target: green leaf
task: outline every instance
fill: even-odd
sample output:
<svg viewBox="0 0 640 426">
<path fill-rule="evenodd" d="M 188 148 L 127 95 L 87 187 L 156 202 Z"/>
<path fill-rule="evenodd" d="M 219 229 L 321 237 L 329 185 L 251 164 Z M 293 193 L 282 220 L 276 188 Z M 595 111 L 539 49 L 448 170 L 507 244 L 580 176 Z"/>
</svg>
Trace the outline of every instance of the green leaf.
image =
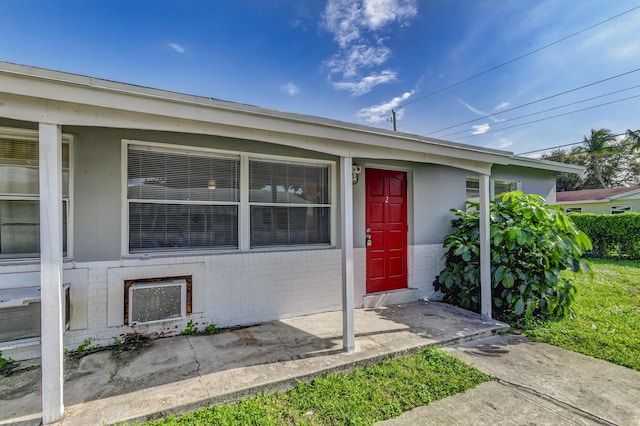
<svg viewBox="0 0 640 426">
<path fill-rule="evenodd" d="M 525 304 L 523 300 L 524 299 L 518 299 L 518 300 L 515 305 L 514 310 L 516 315 L 521 316 L 523 313 L 525 308 Z"/>
<path fill-rule="evenodd" d="M 502 278 L 502 283 L 505 288 L 512 288 L 514 285 L 514 278 L 513 274 L 509 271 L 507 271 L 504 275 L 503 280 Z"/>
</svg>

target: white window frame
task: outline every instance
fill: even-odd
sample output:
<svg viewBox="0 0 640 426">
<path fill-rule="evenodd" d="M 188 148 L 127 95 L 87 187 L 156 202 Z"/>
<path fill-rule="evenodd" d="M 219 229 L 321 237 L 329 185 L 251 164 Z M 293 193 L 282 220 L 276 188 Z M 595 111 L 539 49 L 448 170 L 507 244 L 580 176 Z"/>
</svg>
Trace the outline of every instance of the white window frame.
<svg viewBox="0 0 640 426">
<path fill-rule="evenodd" d="M 631 205 L 617 205 L 613 206 L 614 205 L 610 206 L 610 214 L 621 214 L 627 212 L 632 212 L 633 210 Z"/>
<path fill-rule="evenodd" d="M 69 186 L 67 195 L 62 194 L 63 206 L 67 218 L 66 241 L 67 241 L 66 254 L 63 259 L 68 260 L 73 258 L 73 239 L 74 222 L 73 218 L 74 180 L 74 170 L 73 139 L 73 135 L 62 133 L 62 143 L 68 145 L 69 157 Z M 9 138 L 15 140 L 21 140 L 33 142 L 39 142 L 39 132 L 34 130 L 6 127 L 0 127 L 0 138 Z M 12 200 L 39 201 L 41 195 L 25 194 L 8 194 L 0 193 L 0 200 Z M 18 254 L 12 256 L 0 257 L 0 263 L 14 262 L 19 261 L 33 261 L 40 258 L 39 254 L 36 256 L 29 256 Z M 41 164 L 38 164 L 38 172 L 40 169 Z"/>
<path fill-rule="evenodd" d="M 330 232 L 332 237 L 333 218 L 331 213 L 333 210 L 332 196 L 334 192 L 331 187 L 331 184 L 334 180 L 331 175 L 332 171 L 335 168 L 323 162 L 312 161 L 308 161 L 300 159 L 283 159 L 283 157 L 275 157 L 250 155 L 248 156 L 247 165 L 251 160 L 285 164 L 290 165 L 303 165 L 328 166 L 329 170 L 328 176 L 329 204 L 305 203 L 288 203 L 266 202 L 248 201 L 247 209 L 251 215 L 251 206 L 272 207 L 290 207 L 294 208 L 298 207 L 311 208 L 329 208 Z M 281 248 L 304 247 L 326 247 L 328 244 L 298 244 L 278 245 L 274 244 L 269 246 L 253 247 L 249 246 L 252 251 L 261 250 L 269 250 Z M 250 223 L 248 229 L 250 245 L 251 234 Z M 331 245 L 334 239 L 330 237 Z"/>
<path fill-rule="evenodd" d="M 565 209 L 565 213 L 582 213 L 582 207 L 566 207 Z"/>
<path fill-rule="evenodd" d="M 498 178 L 490 178 L 490 199 L 494 202 L 496 198 L 495 187 L 496 182 L 503 183 L 513 184 L 514 182 L 516 185 L 516 190 L 522 190 L 522 185 L 521 181 L 515 180 L 506 179 Z M 466 176 L 465 183 L 465 195 L 466 201 L 475 201 L 466 197 L 467 183 L 470 180 L 479 182 L 479 178 L 475 176 Z"/>
<path fill-rule="evenodd" d="M 121 152 L 121 199 L 122 203 L 121 218 L 121 256 L 126 257 L 148 257 L 174 255 L 195 255 L 204 253 L 245 252 L 296 250 L 327 248 L 335 247 L 337 235 L 336 224 L 337 214 L 336 161 L 295 157 L 277 155 L 263 154 L 170 144 L 128 139 L 122 139 Z M 127 186 L 128 150 L 130 145 L 150 148 L 155 150 L 176 153 L 200 153 L 215 156 L 231 156 L 240 158 L 239 202 L 218 202 L 225 205 L 238 204 L 238 249 L 214 249 L 204 250 L 199 248 L 162 251 L 138 251 L 134 253 L 129 253 L 129 202 L 127 194 Z M 330 244 L 307 244 L 280 246 L 270 246 L 250 248 L 250 205 L 256 204 L 249 202 L 249 159 L 280 162 L 292 164 L 327 165 L 329 169 L 329 204 L 316 205 L 312 204 L 303 204 L 304 208 L 318 206 L 330 208 Z M 285 204 L 281 203 L 277 206 L 295 207 L 299 204 Z M 202 204 L 211 204 L 206 201 Z M 163 203 L 169 202 L 163 199 Z"/>
</svg>

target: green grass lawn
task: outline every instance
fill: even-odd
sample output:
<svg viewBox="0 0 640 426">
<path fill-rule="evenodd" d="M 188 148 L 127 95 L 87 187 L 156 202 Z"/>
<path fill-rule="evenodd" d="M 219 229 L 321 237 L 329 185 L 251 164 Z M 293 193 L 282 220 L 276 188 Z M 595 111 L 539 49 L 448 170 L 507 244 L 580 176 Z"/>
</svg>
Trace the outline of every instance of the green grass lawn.
<svg viewBox="0 0 640 426">
<path fill-rule="evenodd" d="M 466 390 L 490 380 L 489 376 L 438 349 L 426 349 L 418 354 L 388 360 L 376 365 L 358 369 L 346 374 L 329 374 L 321 376 L 308 383 L 301 382 L 290 391 L 264 394 L 242 400 L 234 404 L 225 404 L 202 409 L 178 418 L 172 415 L 164 419 L 152 421 L 145 425 L 281 425 L 285 424 L 306 425 L 368 425 L 378 421 L 394 417 L 405 411 Z"/>
<path fill-rule="evenodd" d="M 601 359 L 640 371 L 640 261 L 627 261 L 594 259 L 589 261 L 594 277 L 583 276 L 578 279 L 578 293 L 573 307 L 575 316 L 556 321 L 540 322 L 525 331 L 531 340 L 544 342 Z"/>
</svg>

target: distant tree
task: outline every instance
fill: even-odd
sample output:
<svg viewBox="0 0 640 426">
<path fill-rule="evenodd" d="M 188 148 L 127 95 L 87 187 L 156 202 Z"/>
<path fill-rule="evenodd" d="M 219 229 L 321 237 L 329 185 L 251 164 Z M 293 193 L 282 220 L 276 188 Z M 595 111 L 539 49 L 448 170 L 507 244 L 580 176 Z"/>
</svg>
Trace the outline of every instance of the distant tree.
<svg viewBox="0 0 640 426">
<path fill-rule="evenodd" d="M 581 189 L 582 185 L 581 176 L 572 173 L 556 172 L 556 190 L 560 192 L 565 191 L 572 191 Z M 585 165 L 577 162 L 563 149 L 556 149 L 548 153 L 541 155 L 541 159 L 569 164 Z"/>
<path fill-rule="evenodd" d="M 633 131 L 629 129 L 628 129 L 626 133 L 625 139 L 632 145 L 632 151 L 639 150 L 640 150 L 640 129 L 638 130 Z"/>
<path fill-rule="evenodd" d="M 587 163 L 587 167 L 593 170 L 598 181 L 602 188 L 608 187 L 603 178 L 601 160 L 605 155 L 605 150 L 612 141 L 615 141 L 615 137 L 609 129 L 602 129 L 597 130 L 592 128 L 590 137 L 584 136 L 583 141 L 583 146 L 577 148 L 575 153 L 579 154 L 583 153 L 587 155 L 588 159 Z"/>
<path fill-rule="evenodd" d="M 576 147 L 568 151 L 561 149 L 557 149 L 541 155 L 541 159 L 583 166 L 586 170 L 581 176 L 560 172 L 556 174 L 556 188 L 558 192 L 586 189 L 603 188 L 602 180 L 606 187 L 634 186 L 640 184 L 640 130 L 634 131 L 628 130 L 623 138 L 612 138 L 596 153 L 593 145 L 590 153 L 584 146 Z M 596 161 L 598 168 L 594 167 L 593 156 L 597 156 Z M 592 134 L 599 131 L 592 130 Z M 607 133 L 607 129 L 601 129 Z M 599 176 L 595 171 L 599 170 Z"/>
</svg>

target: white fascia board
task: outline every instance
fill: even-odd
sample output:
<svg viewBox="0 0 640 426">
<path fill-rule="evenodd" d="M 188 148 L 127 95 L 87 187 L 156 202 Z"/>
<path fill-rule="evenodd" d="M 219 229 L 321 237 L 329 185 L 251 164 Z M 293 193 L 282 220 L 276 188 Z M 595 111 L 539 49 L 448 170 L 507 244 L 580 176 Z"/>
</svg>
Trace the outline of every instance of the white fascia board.
<svg viewBox="0 0 640 426">
<path fill-rule="evenodd" d="M 640 198 L 640 189 L 620 194 L 605 198 L 594 200 L 581 200 L 573 201 L 557 202 L 557 204 L 589 204 L 606 203 L 615 201 L 634 200 Z"/>
<path fill-rule="evenodd" d="M 609 200 L 616 200 L 621 199 L 619 200 L 626 199 L 631 199 L 631 200 L 640 198 L 640 189 L 638 189 L 613 196 L 609 197 Z"/>
<path fill-rule="evenodd" d="M 606 203 L 610 201 L 609 199 L 602 199 L 598 200 L 588 200 L 568 201 L 557 201 L 557 199 L 555 204 L 564 205 L 586 204 L 593 204 Z"/>
<path fill-rule="evenodd" d="M 577 174 L 581 174 L 585 171 L 585 167 L 577 165 L 563 163 L 546 160 L 535 159 L 514 155 L 509 164 L 519 166 L 548 170 L 558 172 Z"/>
</svg>

